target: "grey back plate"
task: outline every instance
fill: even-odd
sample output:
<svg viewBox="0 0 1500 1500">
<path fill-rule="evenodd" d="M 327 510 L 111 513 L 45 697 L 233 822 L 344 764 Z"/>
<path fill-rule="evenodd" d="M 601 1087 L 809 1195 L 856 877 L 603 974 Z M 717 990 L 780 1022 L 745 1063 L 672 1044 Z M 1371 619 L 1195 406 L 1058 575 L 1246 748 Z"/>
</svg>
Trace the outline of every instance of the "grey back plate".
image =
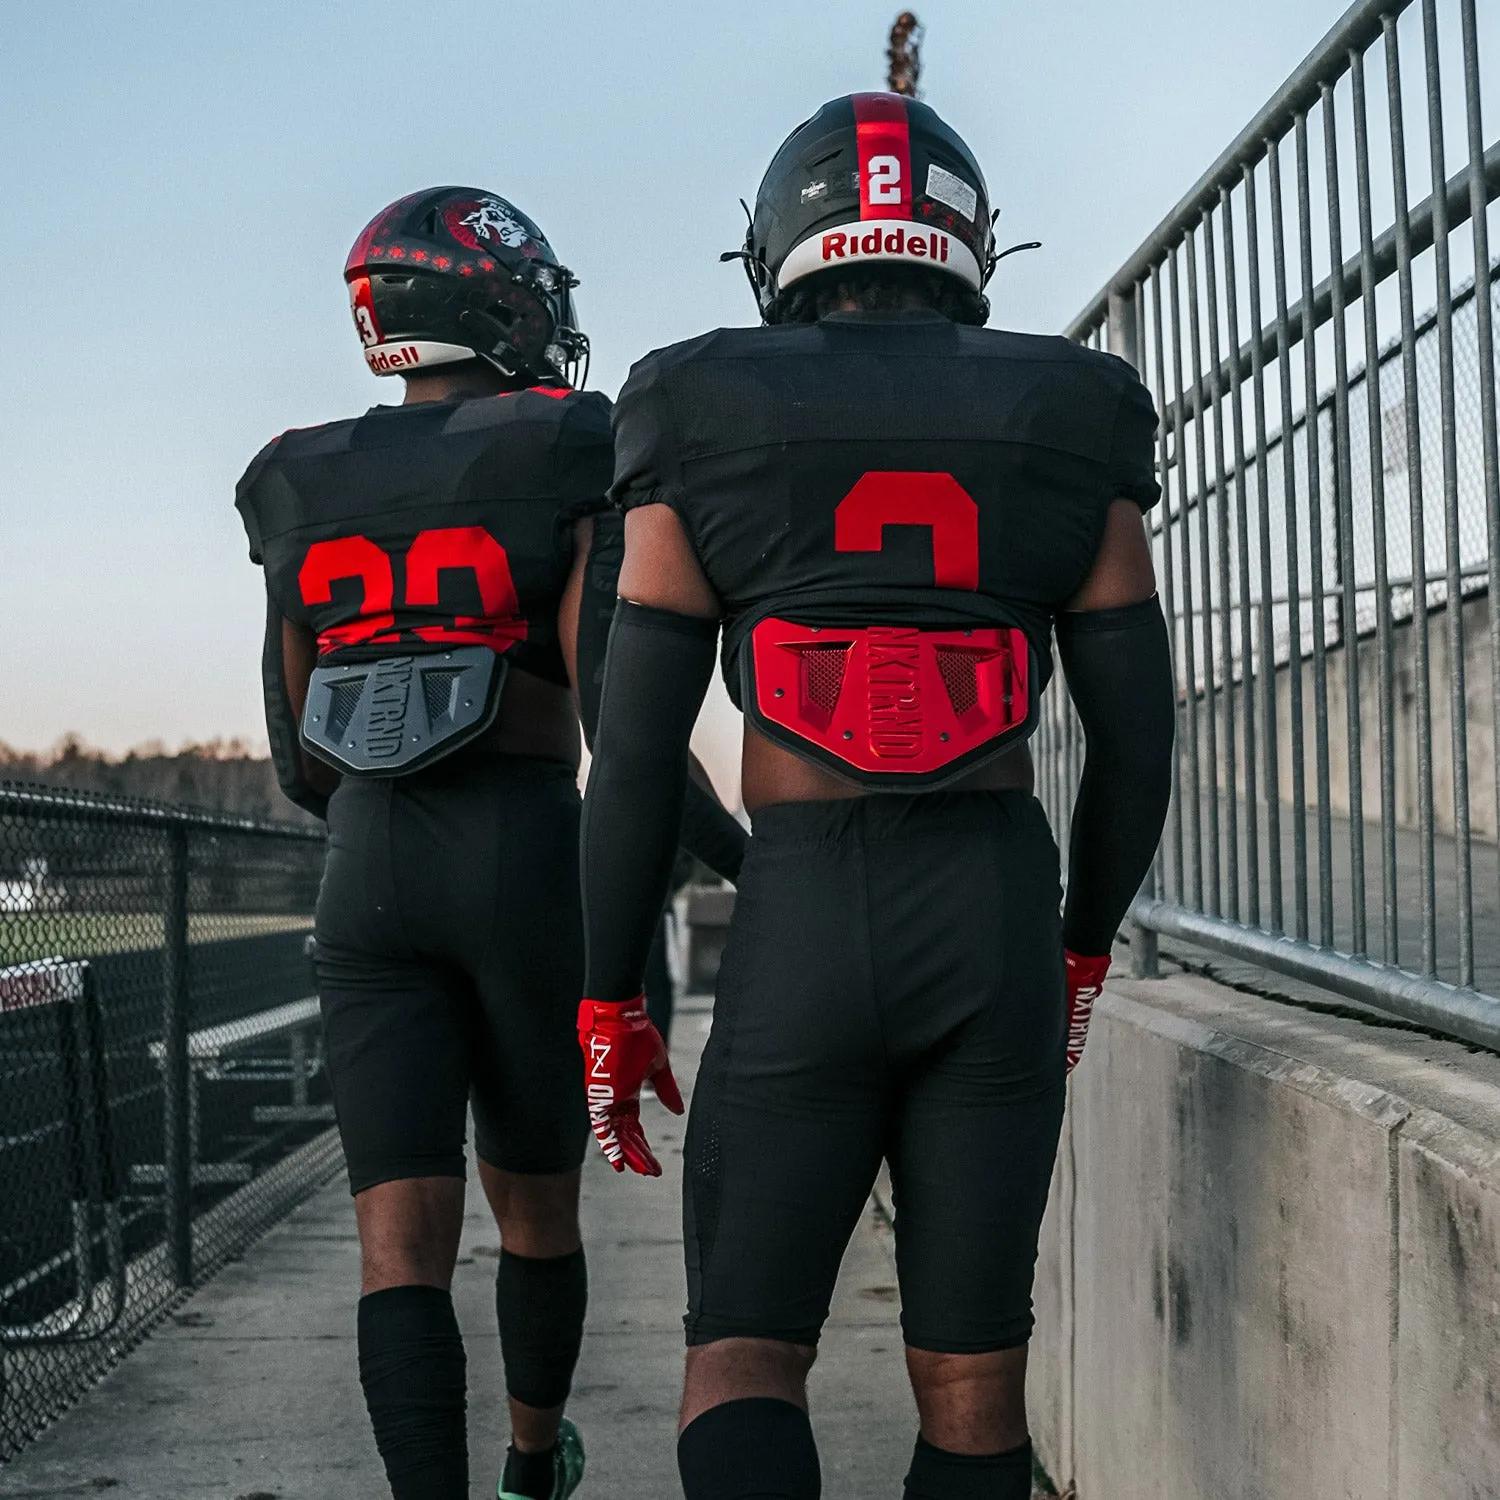
<svg viewBox="0 0 1500 1500">
<path fill-rule="evenodd" d="M 317 667 L 311 676 L 301 727 L 301 739 L 308 750 L 352 777 L 384 777 L 408 774 L 448 754 L 481 734 L 495 719 L 509 663 L 485 646 L 466 646 L 438 652 L 387 657 L 376 661 Z"/>
</svg>

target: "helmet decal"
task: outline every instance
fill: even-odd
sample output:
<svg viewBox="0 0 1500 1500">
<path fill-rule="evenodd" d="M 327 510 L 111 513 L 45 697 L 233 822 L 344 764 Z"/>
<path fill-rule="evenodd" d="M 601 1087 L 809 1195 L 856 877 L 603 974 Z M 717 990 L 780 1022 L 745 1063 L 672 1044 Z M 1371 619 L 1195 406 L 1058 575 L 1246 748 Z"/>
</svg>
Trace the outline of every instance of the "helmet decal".
<svg viewBox="0 0 1500 1500">
<path fill-rule="evenodd" d="M 926 194 L 928 198 L 958 212 L 971 223 L 975 222 L 978 206 L 978 194 L 976 189 L 961 177 L 947 170 L 934 162 L 929 165 Z"/>
<path fill-rule="evenodd" d="M 532 233 L 521 220 L 512 206 L 496 196 L 487 196 L 470 203 L 458 203 L 447 206 L 443 214 L 445 225 L 457 241 L 471 249 L 480 250 L 482 240 L 485 246 L 501 245 L 514 249 L 523 247 L 533 239 Z"/>
<path fill-rule="evenodd" d="M 376 313 L 370 280 L 368 276 L 356 276 L 349 280 L 351 307 L 357 331 L 364 346 L 368 349 L 380 344 L 382 338 L 380 326 Z"/>
</svg>

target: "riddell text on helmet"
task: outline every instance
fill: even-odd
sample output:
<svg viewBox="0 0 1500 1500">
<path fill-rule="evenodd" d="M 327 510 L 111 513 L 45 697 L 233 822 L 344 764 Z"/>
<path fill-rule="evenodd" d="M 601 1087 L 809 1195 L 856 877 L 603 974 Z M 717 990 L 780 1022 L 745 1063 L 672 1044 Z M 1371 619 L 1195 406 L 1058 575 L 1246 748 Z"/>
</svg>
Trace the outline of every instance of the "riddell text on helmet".
<svg viewBox="0 0 1500 1500">
<path fill-rule="evenodd" d="M 928 258 L 940 264 L 948 262 L 950 238 L 937 230 L 917 234 L 898 227 L 892 231 L 874 229 L 862 234 L 857 232 L 834 231 L 822 235 L 821 249 L 823 262 L 851 257 L 904 256 L 916 259 Z"/>
<path fill-rule="evenodd" d="M 962 239 L 936 226 L 923 226 L 896 219 L 867 220 L 817 232 L 795 246 L 781 266 L 778 279 L 783 289 L 806 276 L 840 265 L 872 261 L 888 261 L 935 266 L 978 291 L 983 283 L 978 258 Z"/>
<path fill-rule="evenodd" d="M 461 361 L 474 358 L 474 350 L 461 346 L 437 341 L 417 339 L 395 341 L 365 348 L 366 363 L 371 372 L 378 375 L 398 374 L 414 368 Z"/>
<path fill-rule="evenodd" d="M 371 369 L 378 373 L 420 365 L 420 355 L 414 346 L 407 345 L 372 351 L 367 355 L 367 361 Z"/>
</svg>

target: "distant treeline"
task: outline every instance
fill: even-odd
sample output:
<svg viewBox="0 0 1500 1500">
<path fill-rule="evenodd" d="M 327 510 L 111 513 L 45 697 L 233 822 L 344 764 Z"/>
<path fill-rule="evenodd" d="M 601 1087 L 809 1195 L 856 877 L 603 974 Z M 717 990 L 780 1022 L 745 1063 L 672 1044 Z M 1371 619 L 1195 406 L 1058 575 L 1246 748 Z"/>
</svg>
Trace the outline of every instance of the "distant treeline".
<svg viewBox="0 0 1500 1500">
<path fill-rule="evenodd" d="M 316 822 L 281 796 L 270 759 L 254 755 L 248 745 L 238 739 L 186 745 L 174 752 L 159 743 L 149 743 L 115 757 L 85 743 L 77 735 L 69 735 L 45 752 L 17 751 L 0 742 L 0 780 L 26 781 L 78 790 L 154 800 L 250 818 Z"/>
</svg>

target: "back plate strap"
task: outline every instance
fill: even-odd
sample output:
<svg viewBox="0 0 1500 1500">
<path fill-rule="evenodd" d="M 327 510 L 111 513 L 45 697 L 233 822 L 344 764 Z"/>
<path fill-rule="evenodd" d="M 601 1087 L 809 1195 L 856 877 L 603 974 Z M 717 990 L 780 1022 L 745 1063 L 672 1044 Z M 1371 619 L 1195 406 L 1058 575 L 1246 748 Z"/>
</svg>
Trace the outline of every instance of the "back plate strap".
<svg viewBox="0 0 1500 1500">
<path fill-rule="evenodd" d="M 1034 682 L 1028 639 L 1020 628 L 928 629 L 892 625 L 808 626 L 769 616 L 754 626 L 743 659 L 742 701 L 755 728 L 783 747 L 850 780 L 874 789 L 917 791 L 943 786 L 1027 735 L 1034 721 Z"/>
<path fill-rule="evenodd" d="M 355 777 L 388 777 L 410 773 L 449 754 L 483 733 L 496 717 L 509 663 L 486 646 L 465 646 L 439 652 L 388 657 L 372 662 L 319 666 L 312 671 L 301 727 L 302 742 L 310 752 Z"/>
</svg>

